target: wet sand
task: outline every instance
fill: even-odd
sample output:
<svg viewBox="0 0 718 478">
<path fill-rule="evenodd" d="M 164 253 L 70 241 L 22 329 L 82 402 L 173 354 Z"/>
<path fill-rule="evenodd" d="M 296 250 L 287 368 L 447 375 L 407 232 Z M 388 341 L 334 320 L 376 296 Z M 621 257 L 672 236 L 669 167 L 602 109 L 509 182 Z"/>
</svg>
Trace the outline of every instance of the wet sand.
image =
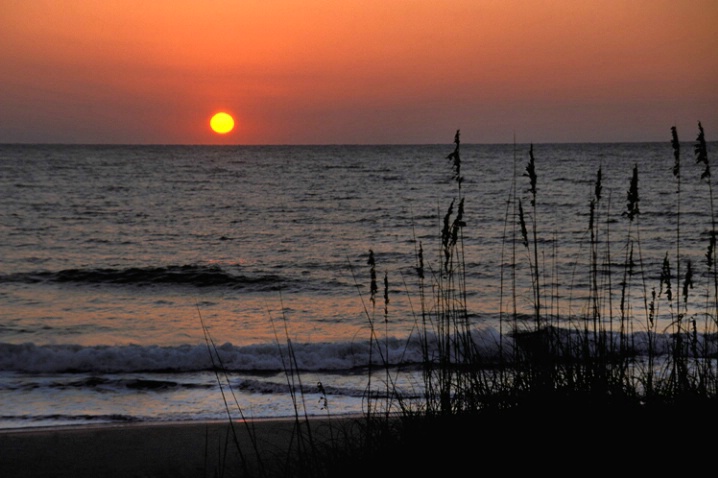
<svg viewBox="0 0 718 478">
<path fill-rule="evenodd" d="M 202 422 L 112 425 L 0 431 L 0 477 L 69 477 L 77 478 L 86 477 L 193 477 L 242 476 L 246 466 L 253 476 L 275 476 L 282 470 L 291 454 L 306 443 L 307 424 L 301 421 L 299 425 L 293 420 L 268 419 L 248 422 Z M 348 429 L 353 419 L 311 419 L 312 437 L 319 442 Z M 234 443 L 235 432 L 240 447 Z"/>
</svg>

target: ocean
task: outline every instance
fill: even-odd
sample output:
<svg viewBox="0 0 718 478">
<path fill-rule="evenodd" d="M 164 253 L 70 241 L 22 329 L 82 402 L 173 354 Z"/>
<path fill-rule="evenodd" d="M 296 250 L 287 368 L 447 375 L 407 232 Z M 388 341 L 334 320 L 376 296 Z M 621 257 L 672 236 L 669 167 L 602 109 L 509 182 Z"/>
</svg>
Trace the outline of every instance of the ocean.
<svg viewBox="0 0 718 478">
<path fill-rule="evenodd" d="M 334 415 L 361 413 L 367 406 L 369 388 L 379 396 L 386 383 L 379 374 L 369 384 L 372 328 L 394 375 L 394 384 L 407 397 L 421 398 L 423 384 L 415 366 L 421 361 L 417 253 L 421 245 L 428 277 L 442 270 L 442 221 L 452 201 L 464 198 L 462 243 L 469 318 L 483 353 L 496 354 L 499 341 L 510 343 L 517 326 L 533 323 L 532 260 L 539 256 L 545 313 L 568 327 L 587 310 L 586 292 L 590 287 L 590 205 L 601 170 L 601 199 L 596 211 L 600 262 L 607 264 L 617 293 L 601 307 L 618 308 L 621 275 L 629 244 L 635 244 L 636 273 L 628 300 L 637 318 L 629 330 L 639 338 L 645 333 L 646 296 L 660 288 L 663 259 L 680 257 L 683 272 L 691 262 L 694 282 L 686 301 L 686 316 L 695 318 L 698 332 L 711 321 L 703 312 L 711 290 L 705 258 L 712 218 L 709 189 L 694 158 L 692 141 L 682 144 L 680 187 L 672 171 L 675 162 L 669 134 L 666 142 L 611 144 L 534 144 L 536 177 L 535 207 L 527 170 L 531 144 L 460 144 L 461 187 L 449 158 L 455 144 L 425 145 L 215 146 L 0 145 L 0 425 L 1 429 L 110 423 L 288 417 L 295 414 Z M 632 221 L 624 214 L 634 168 L 637 172 L 640 214 Z M 532 243 L 535 231 L 538 255 L 523 246 L 517 207 L 520 199 Z M 674 330 L 667 304 L 656 313 L 657 331 L 668 336 Z M 369 251 L 375 260 L 380 292 L 371 301 Z"/>
</svg>

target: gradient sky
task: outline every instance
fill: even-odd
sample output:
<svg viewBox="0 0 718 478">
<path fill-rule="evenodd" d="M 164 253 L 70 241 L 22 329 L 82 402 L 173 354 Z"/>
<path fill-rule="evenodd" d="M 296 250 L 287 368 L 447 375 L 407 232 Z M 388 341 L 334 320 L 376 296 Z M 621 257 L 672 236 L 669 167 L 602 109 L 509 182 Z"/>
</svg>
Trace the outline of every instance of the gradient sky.
<svg viewBox="0 0 718 478">
<path fill-rule="evenodd" d="M 461 128 L 463 143 L 555 142 L 670 141 L 670 126 L 677 126 L 681 140 L 694 140 L 701 120 L 708 140 L 718 139 L 718 0 L 95 0 L 0 0 L 0 143 L 227 144 L 318 144 L 451 143 L 455 130 Z M 224 137 L 210 131 L 209 117 L 220 109 L 233 114 L 238 126 Z"/>
</svg>

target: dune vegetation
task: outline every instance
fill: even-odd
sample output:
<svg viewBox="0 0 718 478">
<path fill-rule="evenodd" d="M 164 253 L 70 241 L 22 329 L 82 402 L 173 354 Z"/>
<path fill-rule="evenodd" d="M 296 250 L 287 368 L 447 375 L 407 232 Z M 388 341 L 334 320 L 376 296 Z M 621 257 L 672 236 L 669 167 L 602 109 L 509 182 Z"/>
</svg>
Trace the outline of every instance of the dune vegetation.
<svg viewBox="0 0 718 478">
<path fill-rule="evenodd" d="M 501 310 L 501 329 L 512 341 L 499 345 L 500 355 L 483 356 L 476 343 L 467 303 L 464 231 L 472 226 L 465 221 L 460 132 L 455 133 L 454 148 L 447 156 L 456 188 L 447 205 L 437 237 L 441 257 L 426 259 L 424 245 L 416 240 L 415 269 L 420 287 L 411 293 L 420 307 L 415 320 L 422 344 L 422 400 L 407 399 L 394 384 L 396 366 L 384 361 L 382 324 L 389 319 L 388 276 L 378 277 L 374 254 L 369 250 L 368 273 L 371 305 L 365 308 L 374 356 L 366 372 L 385 388 L 382 394 L 367 393 L 364 417 L 337 421 L 329 432 L 316 430 L 302 403 L 301 373 L 293 357 L 291 340 L 286 337 L 286 376 L 295 400 L 296 439 L 282 469 L 282 476 L 403 476 L 415 473 L 444 475 L 461 471 L 468 460 L 501 460 L 515 471 L 550 470 L 571 456 L 586 456 L 592 469 L 609 471 L 617 465 L 604 457 L 625 456 L 636 470 L 648 470 L 664 449 L 680 461 L 683 451 L 690 463 L 702 461 L 713 440 L 695 440 L 700 436 L 713 436 L 718 420 L 718 280 L 716 215 L 711 172 L 703 127 L 700 123 L 690 160 L 701 168 L 699 180 L 705 184 L 705 238 L 701 264 L 684 259 L 680 211 L 683 152 L 674 126 L 666 154 L 673 154 L 676 209 L 672 248 L 665 253 L 657 284 L 648 284 L 640 252 L 640 195 L 637 167 L 626 181 L 625 208 L 611 217 L 602 195 L 602 170 L 598 166 L 588 209 L 589 248 L 585 262 L 590 278 L 583 314 L 567 317 L 554 314 L 552 289 L 545 282 L 552 269 L 540 255 L 538 174 L 532 146 L 529 159 L 508 202 L 505 271 L 502 289 L 509 298 L 516 293 L 511 284 L 518 257 L 527 258 L 533 310 L 530 320 L 513 310 Z M 689 309 L 687 303 L 696 290 L 705 291 L 704 310 Z M 624 237 L 608 240 L 607 227 L 618 222 L 623 225 Z M 658 328 L 658 313 L 670 320 L 669 334 Z M 246 476 L 263 476 L 261 467 L 243 470 Z M 642 309 L 627 307 L 629 297 L 644 305 Z M 526 204 L 516 190 L 528 191 Z"/>
</svg>

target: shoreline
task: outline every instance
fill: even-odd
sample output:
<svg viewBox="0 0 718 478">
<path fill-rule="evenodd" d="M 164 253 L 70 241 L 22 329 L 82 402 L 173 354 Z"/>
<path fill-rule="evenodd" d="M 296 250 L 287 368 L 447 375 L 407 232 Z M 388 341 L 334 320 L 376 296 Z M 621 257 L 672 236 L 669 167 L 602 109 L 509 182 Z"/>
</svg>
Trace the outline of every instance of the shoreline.
<svg viewBox="0 0 718 478">
<path fill-rule="evenodd" d="M 246 468 L 253 473 L 261 469 L 268 477 L 278 473 L 297 449 L 298 440 L 307 430 L 307 422 L 302 417 L 298 424 L 294 417 L 258 419 L 243 421 L 197 421 L 77 425 L 0 430 L 0 476 L 29 477 L 147 477 L 171 476 L 175 477 L 220 476 L 226 473 L 233 475 Z M 326 440 L 338 433 L 345 433 L 356 420 L 356 416 L 309 418 L 311 433 L 319 440 Z"/>
<path fill-rule="evenodd" d="M 696 407 L 686 404 L 646 408 L 605 406 L 579 401 L 530 404 L 506 411 L 470 416 L 449 416 L 403 424 L 400 440 L 376 443 L 352 456 L 341 454 L 342 444 L 362 445 L 362 416 L 355 415 L 330 417 L 268 418 L 234 421 L 147 422 L 51 428 L 0 430 L 0 475 L 17 478 L 70 477 L 141 477 L 145 478 L 168 477 L 262 476 L 266 478 L 295 476 L 302 466 L 327 460 L 332 471 L 328 476 L 356 477 L 422 476 L 427 473 L 434 476 L 461 475 L 467 466 L 511 466 L 515 472 L 530 473 L 579 470 L 587 463 L 601 474 L 613 474 L 618 467 L 632 475 L 668 471 L 701 473 L 714 451 L 714 441 L 705 439 L 703 433 L 718 426 L 718 414 L 713 401 Z M 691 457 L 688 463 L 679 457 Z"/>
</svg>

